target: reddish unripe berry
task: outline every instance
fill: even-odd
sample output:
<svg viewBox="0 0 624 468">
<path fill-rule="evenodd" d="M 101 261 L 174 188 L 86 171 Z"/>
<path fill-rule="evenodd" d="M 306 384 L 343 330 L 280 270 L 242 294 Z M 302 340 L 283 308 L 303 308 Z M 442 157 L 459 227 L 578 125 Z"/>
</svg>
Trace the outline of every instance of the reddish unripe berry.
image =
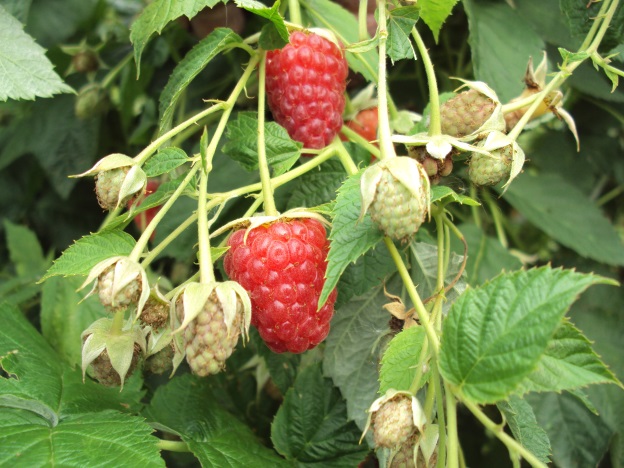
<svg viewBox="0 0 624 468">
<path fill-rule="evenodd" d="M 266 52 L 266 89 L 269 107 L 276 122 L 283 126 L 294 140 L 302 142 L 306 148 L 318 149 L 327 146 L 338 133 L 343 124 L 342 115 L 345 105 L 344 94 L 348 72 L 348 66 L 341 50 L 336 44 L 314 33 L 295 31 L 290 36 L 290 42 L 283 49 Z"/>
<path fill-rule="evenodd" d="M 135 216 L 134 221 L 135 224 L 142 233 L 160 210 L 162 206 L 155 206 L 144 211 Z M 144 196 L 146 197 L 155 192 L 158 188 L 160 184 L 157 180 L 148 180 L 146 187 Z M 153 241 L 155 237 L 155 230 L 149 239 Z M 128 202 L 128 207 L 131 207 L 132 202 Z M 137 205 L 140 206 L 141 202 Z"/>
<path fill-rule="evenodd" d="M 354 119 L 347 122 L 346 125 L 354 131 L 370 142 L 377 140 L 378 118 L 378 110 L 376 107 L 362 110 L 356 115 Z"/>
<path fill-rule="evenodd" d="M 318 301 L 325 282 L 326 260 L 329 245 L 324 227 L 319 221 L 307 217 L 290 220 L 282 220 L 248 230 L 242 229 L 234 232 L 228 241 L 229 250 L 224 259 L 224 266 L 227 274 L 249 292 L 252 304 L 252 325 L 256 326 L 261 336 L 269 348 L 276 352 L 301 353 L 318 345 L 328 334 L 337 292 L 333 290 L 323 308 L 317 311 Z"/>
</svg>

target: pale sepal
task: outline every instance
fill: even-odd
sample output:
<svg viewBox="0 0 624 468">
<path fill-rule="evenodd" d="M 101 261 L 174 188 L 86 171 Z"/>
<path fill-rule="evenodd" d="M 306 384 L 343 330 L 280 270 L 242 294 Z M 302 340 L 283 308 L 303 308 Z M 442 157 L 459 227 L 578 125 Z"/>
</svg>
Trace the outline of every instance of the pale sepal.
<svg viewBox="0 0 624 468">
<path fill-rule="evenodd" d="M 403 395 L 411 398 L 414 425 L 421 433 L 426 422 L 425 412 L 419 402 L 412 393 L 405 391 L 401 391 L 394 389 L 388 389 L 384 395 L 376 399 L 371 405 L 367 411 L 368 415 L 367 421 L 360 440 L 360 444 L 370 428 L 375 411 L 376 412 L 380 409 L 383 404 L 398 395 Z"/>
<path fill-rule="evenodd" d="M 150 327 L 145 327 L 149 332 L 147 339 L 146 357 L 152 356 L 160 351 L 170 344 L 172 340 L 172 332 L 169 327 L 165 327 L 157 332 Z"/>
<path fill-rule="evenodd" d="M 147 183 L 147 177 L 144 171 L 138 166 L 133 166 L 127 173 L 123 181 L 120 189 L 116 207 L 114 208 L 118 208 L 122 202 L 136 193 L 143 191 Z"/>
<path fill-rule="evenodd" d="M 248 334 L 251 318 L 251 301 L 247 292 L 239 283 L 232 281 L 226 281 L 217 285 L 216 290 L 217 296 L 223 310 L 225 324 L 227 328 L 229 337 L 231 327 L 235 320 L 238 309 L 238 300 L 240 299 L 243 309 L 243 319 L 241 323 L 241 329 L 243 337 L 243 341 L 248 340 Z"/>
<path fill-rule="evenodd" d="M 98 173 L 122 167 L 134 166 L 136 163 L 131 157 L 118 153 L 113 153 L 101 159 L 89 170 L 83 173 L 69 176 L 69 177 L 74 178 L 97 175 Z"/>
<path fill-rule="evenodd" d="M 465 152 L 474 152 L 487 154 L 486 151 L 461 139 L 456 138 L 449 135 L 441 135 L 431 136 L 425 132 L 412 135 L 392 135 L 392 141 L 395 143 L 401 143 L 410 146 L 426 146 L 427 152 L 433 157 L 441 160 L 445 159 L 452 150 L 453 147 Z"/>
<path fill-rule="evenodd" d="M 439 426 L 436 424 L 430 424 L 425 427 L 419 440 L 418 445 L 428 466 L 431 459 L 437 448 L 439 439 Z"/>
<path fill-rule="evenodd" d="M 500 104 L 500 100 L 497 95 L 495 91 L 488 85 L 484 82 L 480 81 L 472 81 L 459 78 L 453 78 L 464 83 L 454 91 L 457 91 L 465 87 L 473 89 L 486 96 L 493 101 L 498 104 Z"/>
<path fill-rule="evenodd" d="M 113 369 L 120 375 L 121 385 L 120 391 L 123 390 L 124 382 L 133 360 L 135 343 L 140 346 L 143 357 L 146 352 L 146 344 L 145 333 L 139 325 L 129 320 L 120 334 L 109 334 L 106 343 L 106 349 Z"/>
<path fill-rule="evenodd" d="M 361 177 L 360 186 L 362 201 L 361 211 L 359 219 L 361 220 L 368 210 L 374 199 L 378 185 L 385 169 L 385 165 L 380 162 L 371 166 L 364 171 Z"/>
<path fill-rule="evenodd" d="M 124 257 L 120 256 L 115 256 L 104 260 L 95 265 L 90 271 L 86 279 L 78 289 L 77 292 L 83 289 L 90 283 L 94 282 L 93 286 L 89 293 L 80 301 L 83 301 L 92 295 L 97 291 L 97 280 L 100 274 L 110 266 Z"/>
<path fill-rule="evenodd" d="M 182 330 L 200 314 L 213 291 L 217 285 L 217 282 L 213 283 L 205 284 L 197 282 L 191 282 L 179 291 L 174 297 L 172 301 L 172 306 L 174 309 L 180 295 L 182 296 L 182 301 L 184 316 L 182 323 L 172 333 L 177 334 Z M 175 314 L 175 310 L 171 313 Z"/>
<path fill-rule="evenodd" d="M 419 198 L 424 196 L 422 200 L 423 205 L 428 205 L 430 198 L 430 182 L 425 170 L 421 164 L 413 158 L 405 156 L 400 156 L 384 161 L 389 172 L 403 185 L 408 189 L 414 198 Z M 425 193 L 422 190 L 424 184 Z"/>
</svg>

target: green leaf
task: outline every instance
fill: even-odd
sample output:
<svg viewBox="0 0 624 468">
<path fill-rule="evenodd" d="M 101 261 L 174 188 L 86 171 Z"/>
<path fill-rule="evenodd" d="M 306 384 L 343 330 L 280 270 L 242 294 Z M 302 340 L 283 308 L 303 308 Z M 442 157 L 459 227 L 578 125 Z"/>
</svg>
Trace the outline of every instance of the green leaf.
<svg viewBox="0 0 624 468">
<path fill-rule="evenodd" d="M 366 214 L 360 221 L 361 202 L 360 183 L 362 171 L 347 178 L 338 192 L 333 214 L 332 230 L 329 237 L 330 241 L 330 249 L 328 255 L 328 264 L 326 272 L 326 280 L 319 301 L 319 306 L 325 303 L 326 299 L 337 284 L 342 274 L 348 265 L 356 260 L 383 239 L 383 233 L 373 225 L 370 215 Z"/>
<path fill-rule="evenodd" d="M 272 7 L 268 7 L 264 4 L 255 0 L 235 0 L 235 3 L 240 7 L 246 10 L 270 21 L 279 35 L 284 41 L 288 42 L 289 38 L 289 34 L 285 24 L 284 19 L 279 12 L 280 6 L 280 0 L 276 0 Z"/>
<path fill-rule="evenodd" d="M 455 301 L 443 325 L 439 364 L 442 376 L 454 385 L 468 398 L 478 403 L 490 403 L 503 400 L 515 390 L 523 379 L 533 371 L 544 352 L 561 319 L 578 294 L 593 284 L 608 284 L 609 280 L 597 276 L 580 274 L 570 270 L 543 267 L 499 276 L 480 288 L 468 290 Z"/>
<path fill-rule="evenodd" d="M 265 50 L 272 50 L 279 49 L 285 46 L 288 42 L 288 38 L 283 38 L 280 33 L 280 30 L 276 27 L 274 23 L 269 22 L 262 27 L 261 33 L 259 38 L 258 43 L 261 48 Z"/>
<path fill-rule="evenodd" d="M 187 154 L 182 149 L 174 147 L 169 147 L 160 150 L 160 151 L 148 159 L 142 168 L 148 178 L 155 177 L 169 172 L 189 161 Z"/>
<path fill-rule="evenodd" d="M 165 133 L 171 125 L 176 104 L 183 93 L 194 78 L 220 53 L 231 49 L 242 44 L 241 37 L 228 28 L 218 28 L 193 47 L 178 64 L 171 75 L 160 97 L 159 109 L 160 117 L 159 134 Z M 153 4 L 146 9 L 150 8 Z"/>
<path fill-rule="evenodd" d="M 439 37 L 439 33 L 443 24 L 451 13 L 454 6 L 457 2 L 457 0 L 426 0 L 419 2 L 420 11 L 420 15 L 425 23 L 428 25 L 432 32 L 437 44 Z"/>
<path fill-rule="evenodd" d="M 288 391 L 276 415 L 271 428 L 271 437 L 277 451 L 289 460 L 296 461 L 299 466 L 309 466 L 320 464 L 325 467 L 353 467 L 363 460 L 368 452 L 368 448 L 359 444 L 361 432 L 353 422 L 348 420 L 345 402 L 330 380 L 323 377 L 320 364 L 313 364 L 300 372 L 292 389 Z"/>
<path fill-rule="evenodd" d="M 146 46 L 151 36 L 155 33 L 160 34 L 168 23 L 184 15 L 190 19 L 205 7 L 212 7 L 221 2 L 218 0 L 155 0 L 146 7 L 134 22 L 131 27 L 130 39 L 134 46 L 134 56 L 137 67 L 137 77 L 139 76 L 140 70 L 140 65 L 142 53 Z"/>
<path fill-rule="evenodd" d="M 156 438 L 151 435 L 154 430 L 139 417 L 110 411 L 67 416 L 58 425 L 52 426 L 18 410 L 0 408 L 0 443 L 2 450 L 0 457 L 0 465 L 19 466 L 144 466 L 165 467 L 164 461 L 160 456 Z"/>
<path fill-rule="evenodd" d="M 81 352 L 82 346 L 81 333 L 93 322 L 98 319 L 109 315 L 97 297 L 90 297 L 82 302 L 86 292 L 76 292 L 82 283 L 82 278 L 65 278 L 51 277 L 43 284 L 41 302 L 41 326 L 42 334 L 46 339 L 64 359 L 72 365 L 79 365 L 82 359 Z"/>
<path fill-rule="evenodd" d="M 517 396 L 511 396 L 508 400 L 497 403 L 498 408 L 504 416 L 514 437 L 520 444 L 531 452 L 541 461 L 547 465 L 550 461 L 551 448 L 548 436 L 542 427 L 538 424 L 532 408 L 529 403 Z"/>
<path fill-rule="evenodd" d="M 52 64 L 45 55 L 45 50 L 36 43 L 33 38 L 23 31 L 23 25 L 0 5 L 0 41 L 3 45 L 0 55 L 0 101 L 7 101 L 7 99 L 21 99 L 32 100 L 38 97 L 49 97 L 55 94 L 73 92 L 72 88 L 65 84 L 54 70 Z"/>
<path fill-rule="evenodd" d="M 255 171 L 258 167 L 258 158 L 257 137 L 258 125 L 257 112 L 240 112 L 235 120 L 229 122 L 226 131 L 226 136 L 229 141 L 223 146 L 222 151 L 238 162 L 249 171 Z M 286 130 L 275 122 L 267 122 L 265 126 L 265 141 L 267 161 L 274 169 L 274 175 L 284 174 L 298 159 L 300 155 L 302 144 L 291 139 Z"/>
<path fill-rule="evenodd" d="M 250 429 L 221 408 L 212 395 L 208 379 L 202 379 L 186 374 L 171 381 L 157 390 L 152 399 L 150 407 L 146 409 L 145 415 L 149 420 L 178 433 L 201 463 L 203 467 L 213 467 L 217 468 L 246 466 L 263 467 L 273 467 L 288 466 L 285 461 L 259 442 Z"/>
<path fill-rule="evenodd" d="M 387 27 L 388 31 L 387 48 L 387 53 L 393 62 L 403 59 L 409 59 L 415 57 L 414 49 L 411 40 L 411 31 L 419 17 L 419 8 L 415 6 L 406 6 L 390 10 Z"/>
<path fill-rule="evenodd" d="M 528 400 L 533 408 L 538 422 L 545 430 L 550 440 L 552 451 L 552 459 L 556 466 L 578 468 L 597 466 L 607 450 L 612 433 L 608 426 L 597 416 L 591 413 L 579 399 L 567 393 L 560 394 L 552 393 L 529 394 Z"/>
<path fill-rule="evenodd" d="M 323 372 L 334 380 L 347 402 L 347 413 L 349 418 L 354 420 L 361 430 L 365 427 L 368 409 L 377 396 L 379 386 L 378 377 L 378 355 L 389 337 L 386 338 L 390 316 L 382 307 L 388 300 L 384 294 L 382 286 L 378 285 L 365 294 L 353 299 L 336 311 L 326 343 Z M 397 281 L 389 283 L 389 288 L 400 287 Z"/>
<path fill-rule="evenodd" d="M 129 255 L 136 242 L 133 237 L 126 233 L 121 231 L 105 231 L 100 233 L 92 234 L 85 236 L 78 240 L 66 250 L 61 255 L 48 270 L 40 281 L 41 282 L 53 276 L 58 276 L 87 275 L 94 266 L 101 261 L 114 256 L 125 256 Z"/>
<path fill-rule="evenodd" d="M 613 225 L 604 216 L 599 208 L 574 186 L 556 174 L 542 174 L 536 175 L 525 173 L 519 177 L 511 184 L 503 197 L 532 223 L 562 244 L 574 250 L 579 254 L 611 265 L 624 265 L 624 247 Z"/>
<path fill-rule="evenodd" d="M 339 161 L 329 160 L 321 165 L 318 170 L 308 172 L 298 179 L 298 183 L 294 186 L 287 204 L 288 209 L 300 207 L 315 207 L 331 201 L 336 197 L 336 193 L 346 176 L 344 169 Z"/>
<path fill-rule="evenodd" d="M 347 46 L 350 44 L 359 42 L 358 29 L 358 25 L 357 20 L 353 14 L 336 3 L 329 0 L 306 0 L 300 2 L 305 8 L 314 26 L 330 29 L 336 32 L 340 41 Z M 354 53 L 347 50 L 346 57 L 350 68 L 356 72 L 362 74 L 368 82 L 377 82 L 378 54 L 376 50 L 371 50 L 361 53 Z"/>
<path fill-rule="evenodd" d="M 592 349 L 590 341 L 576 328 L 570 322 L 564 321 L 557 329 L 553 338 L 549 341 L 548 346 L 538 363 L 538 367 L 521 382 L 519 392 L 524 393 L 530 391 L 553 392 L 559 392 L 563 390 L 571 390 L 588 385 L 600 383 L 620 383 Z"/>
<path fill-rule="evenodd" d="M 0 328 L 0 367 L 8 374 L 8 378 L 0 378 L 0 407 L 5 406 L 27 409 L 37 413 L 54 425 L 59 421 L 56 412 L 60 405 L 62 389 L 61 364 L 54 351 L 15 306 L 0 302 L 0 315 L 3 319 L 3 324 Z"/>
<path fill-rule="evenodd" d="M 405 329 L 397 334 L 390 342 L 383 355 L 381 363 L 379 394 L 383 395 L 390 389 L 409 391 L 416 374 L 419 364 L 428 368 L 422 374 L 416 389 L 420 388 L 426 383 L 430 371 L 428 362 L 421 362 L 421 354 L 425 340 L 425 332 L 423 327 L 419 326 Z"/>
<path fill-rule="evenodd" d="M 567 21 L 569 29 L 573 37 L 577 40 L 579 44 L 584 40 L 602 8 L 603 3 L 597 2 L 583 3 L 583 0 L 559 0 L 560 11 Z M 624 8 L 619 5 L 603 38 L 600 45 L 600 50 L 608 51 L 624 42 Z"/>
<path fill-rule="evenodd" d="M 29 228 L 11 223 L 8 219 L 4 219 L 4 225 L 10 258 L 15 267 L 18 276 L 36 278 L 48 265 L 48 261 L 43 255 L 43 251 L 35 234 Z"/>
<path fill-rule="evenodd" d="M 434 203 L 438 202 L 443 204 L 447 204 L 451 202 L 455 202 L 461 204 L 471 206 L 480 206 L 479 202 L 465 195 L 457 194 L 454 190 L 447 186 L 439 185 L 435 185 L 431 187 L 431 203 Z"/>
<path fill-rule="evenodd" d="M 463 2 L 469 20 L 470 36 L 469 42 L 471 47 L 474 70 L 476 79 L 488 83 L 496 92 L 501 101 L 505 102 L 520 94 L 523 87 L 522 79 L 525 74 L 527 64 L 530 57 L 536 58 L 541 56 L 544 46 L 544 42 L 524 19 L 508 4 L 504 2 L 492 2 L 481 0 L 467 0 Z"/>
<path fill-rule="evenodd" d="M 563 59 L 565 64 L 571 63 L 584 60 L 590 56 L 587 52 L 574 53 L 560 47 L 558 49 L 560 54 Z"/>
<path fill-rule="evenodd" d="M 1 4 L 9 13 L 21 22 L 25 24 L 27 21 L 29 11 L 31 6 L 32 0 L 2 0 Z"/>
<path fill-rule="evenodd" d="M 99 119 L 95 118 L 83 120 L 76 117 L 74 110 L 75 96 L 62 95 L 46 100 L 38 100 L 32 105 L 31 112 L 27 117 L 20 119 L 12 131 L 8 140 L 0 152 L 0 169 L 26 153 L 33 153 L 50 181 L 51 186 L 63 199 L 67 199 L 78 180 L 67 176 L 85 171 L 85 166 L 90 166 L 98 150 Z"/>
<path fill-rule="evenodd" d="M 289 353 L 275 353 L 268 348 L 258 333 L 253 328 L 250 331 L 250 338 L 256 349 L 258 354 L 264 359 L 270 375 L 274 382 L 284 395 L 294 383 L 299 365 L 301 361 L 301 355 Z"/>
<path fill-rule="evenodd" d="M 464 237 L 468 245 L 468 257 L 465 271 L 468 284 L 475 286 L 483 283 L 491 279 L 505 271 L 513 271 L 522 267 L 522 264 L 518 258 L 514 256 L 495 238 L 485 235 L 481 229 L 473 224 L 463 224 L 458 226 Z M 451 241 L 452 250 L 463 255 L 464 247 L 462 243 L 453 236 Z"/>
</svg>

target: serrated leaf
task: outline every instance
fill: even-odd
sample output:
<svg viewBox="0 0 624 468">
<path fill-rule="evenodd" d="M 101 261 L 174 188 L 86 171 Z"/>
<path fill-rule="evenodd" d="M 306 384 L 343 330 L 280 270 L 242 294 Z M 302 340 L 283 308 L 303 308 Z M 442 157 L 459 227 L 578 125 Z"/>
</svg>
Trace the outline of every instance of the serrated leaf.
<svg viewBox="0 0 624 468">
<path fill-rule="evenodd" d="M 54 262 L 40 281 L 41 282 L 53 276 L 60 276 L 87 275 L 94 266 L 101 261 L 114 256 L 125 256 L 129 255 L 136 242 L 134 238 L 125 232 L 119 231 L 106 231 L 85 236 L 78 240 L 62 253 L 60 257 Z"/>
<path fill-rule="evenodd" d="M 329 0 L 306 0 L 301 2 L 310 18 L 314 26 L 326 28 L 336 31 L 342 43 L 346 46 L 350 44 L 359 42 L 358 23 L 354 15 L 336 3 Z M 371 50 L 361 53 L 354 53 L 347 50 L 346 57 L 350 68 L 355 71 L 363 75 L 368 82 L 377 82 L 378 54 L 376 50 Z"/>
<path fill-rule="evenodd" d="M 517 396 L 511 396 L 509 400 L 497 403 L 498 408 L 504 416 L 514 437 L 520 444 L 531 452 L 541 461 L 547 465 L 550 461 L 549 457 L 551 453 L 550 442 L 546 433 L 542 427 L 538 424 L 532 408 L 529 403 Z"/>
<path fill-rule="evenodd" d="M 146 161 L 142 168 L 148 178 L 155 177 L 171 171 L 187 162 L 188 162 L 188 156 L 182 149 L 174 147 L 168 147 L 161 150 Z"/>
<path fill-rule="evenodd" d="M 380 383 L 379 394 L 383 395 L 390 389 L 405 391 L 409 391 L 412 383 L 416 375 L 419 362 L 421 358 L 421 353 L 425 339 L 425 332 L 423 327 L 418 326 L 405 329 L 399 333 L 391 340 L 382 357 L 380 375 Z M 426 382 L 430 372 L 427 361 L 420 363 L 428 368 L 422 372 L 422 376 L 416 389 L 421 388 Z"/>
<path fill-rule="evenodd" d="M 36 43 L 34 39 L 23 31 L 23 25 L 11 15 L 0 4 L 0 41 L 3 45 L 0 55 L 0 102 L 9 99 L 21 99 L 32 100 L 38 97 L 50 97 L 55 94 L 62 93 L 70 93 L 74 90 L 64 82 L 53 69 L 53 65 L 45 55 L 45 50 Z"/>
<path fill-rule="evenodd" d="M 301 354 L 283 353 L 274 353 L 268 348 L 254 327 L 250 331 L 250 337 L 259 355 L 263 358 L 268 369 L 271 377 L 284 396 L 288 390 L 294 383 L 301 358 Z"/>
<path fill-rule="evenodd" d="M 315 207 L 334 200 L 337 191 L 346 176 L 344 169 L 339 161 L 329 160 L 321 165 L 319 170 L 313 170 L 303 175 L 292 191 L 287 206 L 288 209 L 300 207 Z"/>
<path fill-rule="evenodd" d="M 445 204 L 453 202 L 470 206 L 480 206 L 479 202 L 465 195 L 457 194 L 454 190 L 447 186 L 437 185 L 431 186 L 431 203 L 439 202 Z"/>
<path fill-rule="evenodd" d="M 201 379 L 187 374 L 170 381 L 165 385 L 158 388 L 151 401 L 151 405 L 145 410 L 145 415 L 148 419 L 179 433 L 182 439 L 204 467 L 212 467 L 216 468 L 245 466 L 272 467 L 288 466 L 285 461 L 259 442 L 250 429 L 220 407 L 212 396 L 208 379 Z"/>
<path fill-rule="evenodd" d="M 457 2 L 457 0 L 426 0 L 422 1 L 419 1 L 420 12 L 420 16 L 431 30 L 437 43 L 439 37 L 439 33 L 443 24 L 451 13 L 454 6 Z"/>
<path fill-rule="evenodd" d="M 268 7 L 264 4 L 255 0 L 235 0 L 235 3 L 240 7 L 254 14 L 269 20 L 279 35 L 284 41 L 288 42 L 289 38 L 288 31 L 285 24 L 284 19 L 279 12 L 280 4 L 280 0 L 276 0 L 272 7 Z"/>
<path fill-rule="evenodd" d="M 539 423 L 544 429 L 549 437 L 552 449 L 552 459 L 556 466 L 578 468 L 597 466 L 607 450 L 612 433 L 608 426 L 597 416 L 591 413 L 580 400 L 565 391 L 563 394 L 549 393 L 531 394 L 527 398 L 533 409 Z"/>
<path fill-rule="evenodd" d="M 112 411 L 67 416 L 57 425 L 51 427 L 42 420 L 37 420 L 19 410 L 0 409 L 0 442 L 2 449 L 0 464 L 12 466 L 59 466 L 63 465 L 82 466 L 144 466 L 165 467 L 164 461 L 161 457 L 157 443 L 158 439 L 151 435 L 153 429 L 141 418 Z"/>
<path fill-rule="evenodd" d="M 11 261 L 14 265 L 18 276 L 35 278 L 46 268 L 48 261 L 44 258 L 42 249 L 36 236 L 31 230 L 24 226 L 14 224 L 5 218 L 4 222 L 7 244 Z"/>
<path fill-rule="evenodd" d="M 406 6 L 390 10 L 387 27 L 388 32 L 387 45 L 387 53 L 393 62 L 403 59 L 415 58 L 415 54 L 413 45 L 411 41 L 411 32 L 419 17 L 419 8 L 415 6 Z"/>
<path fill-rule="evenodd" d="M 224 28 L 218 28 L 193 47 L 178 64 L 171 75 L 160 97 L 159 107 L 160 119 L 159 131 L 161 135 L 169 129 L 172 121 L 176 103 L 191 81 L 220 53 L 231 49 L 242 44 L 242 38 L 230 29 Z"/>
<path fill-rule="evenodd" d="M 525 76 L 526 66 L 530 57 L 540 57 L 545 46 L 544 42 L 523 17 L 508 4 L 504 2 L 486 2 L 474 0 L 468 0 L 463 3 L 469 20 L 470 36 L 469 43 L 471 48 L 474 70 L 476 79 L 485 82 L 495 90 L 502 102 L 506 102 L 520 94 L 523 88 L 522 78 Z"/>
<path fill-rule="evenodd" d="M 313 364 L 302 370 L 297 377 L 294 387 L 286 394 L 284 400 L 277 413 L 271 427 L 271 438 L 277 451 L 289 460 L 294 461 L 303 466 L 318 464 L 328 467 L 354 467 L 365 458 L 368 448 L 359 444 L 361 432 L 354 423 L 347 418 L 346 405 L 339 391 L 335 388 L 330 380 L 323 377 L 320 364 Z"/>
<path fill-rule="evenodd" d="M 81 302 L 87 292 L 76 292 L 83 282 L 82 278 L 65 278 L 51 277 L 43 284 L 41 302 L 41 326 L 42 334 L 46 339 L 64 359 L 72 365 L 79 365 L 81 361 L 81 352 L 82 346 L 81 333 L 92 323 L 98 319 L 109 315 L 97 297 L 91 297 Z"/>
<path fill-rule="evenodd" d="M 235 120 L 229 122 L 226 131 L 226 136 L 229 141 L 223 146 L 222 151 L 238 162 L 249 171 L 255 171 L 258 167 L 257 130 L 258 126 L 257 112 L 240 112 Z M 274 175 L 284 174 L 298 159 L 300 155 L 302 144 L 291 139 L 286 130 L 275 122 L 267 122 L 265 126 L 265 140 L 267 163 L 274 168 Z"/>
<path fill-rule="evenodd" d="M 283 47 L 288 43 L 288 39 L 284 39 L 280 34 L 279 30 L 274 23 L 269 22 L 262 27 L 261 32 L 258 43 L 261 48 L 265 50 L 272 50 L 279 49 Z"/>
<path fill-rule="evenodd" d="M 538 363 L 537 368 L 522 381 L 519 390 L 519 394 L 531 391 L 546 392 L 559 392 L 563 390 L 572 390 L 592 384 L 603 383 L 619 383 L 617 379 L 592 349 L 590 341 L 576 328 L 569 322 L 565 321 L 557 329 L 554 336 L 548 343 L 547 348 Z"/>
<path fill-rule="evenodd" d="M 61 364 L 55 357 L 55 352 L 37 332 L 16 307 L 5 303 L 0 303 L 0 314 L 3 319 L 3 325 L 0 329 L 0 367 L 8 374 L 8 378 L 0 378 L 0 406 L 8 406 L 28 409 L 36 412 L 53 424 L 57 423 L 58 417 L 56 412 L 59 408 L 62 390 L 61 369 Z M 7 402 L 7 397 L 11 397 L 11 403 Z"/>
<path fill-rule="evenodd" d="M 614 227 L 595 204 L 590 201 L 580 190 L 557 174 L 544 173 L 536 175 L 527 173 L 519 177 L 511 184 L 503 197 L 531 222 L 560 243 L 574 250 L 579 254 L 610 265 L 624 265 L 624 246 Z"/>
<path fill-rule="evenodd" d="M 360 181 L 362 174 L 362 170 L 356 174 L 347 178 L 339 190 L 333 212 L 332 230 L 329 237 L 330 241 L 330 249 L 328 255 L 328 264 L 326 272 L 326 280 L 319 301 L 319 306 L 325 303 L 326 299 L 337 284 L 342 274 L 348 265 L 356 260 L 383 239 L 383 233 L 373 225 L 370 215 L 365 215 L 360 221 L 359 217 L 361 209 Z"/>
<path fill-rule="evenodd" d="M 478 403 L 490 403 L 502 400 L 514 392 L 522 380 L 531 373 L 546 350 L 549 341 L 566 311 L 579 294 L 592 284 L 609 283 L 608 279 L 597 276 L 580 274 L 570 270 L 543 267 L 499 276 L 480 288 L 468 290 L 455 301 L 443 325 L 439 364 L 441 373 L 446 380 L 457 386 L 466 398 Z"/>
<path fill-rule="evenodd" d="M 333 379 L 347 402 L 347 413 L 349 418 L 354 420 L 362 431 L 366 424 L 368 409 L 377 396 L 379 386 L 378 377 L 379 352 L 384 348 L 385 338 L 389 331 L 388 324 L 391 315 L 381 307 L 388 301 L 380 285 L 369 290 L 366 294 L 353 299 L 336 311 L 329 334 L 326 340 L 325 356 L 323 364 L 324 373 Z M 399 287 L 397 282 L 389 282 L 388 288 Z"/>
<path fill-rule="evenodd" d="M 134 46 L 134 56 L 137 67 L 137 77 L 140 72 L 140 65 L 142 53 L 150 38 L 155 33 L 160 34 L 166 25 L 170 22 L 184 15 L 190 19 L 205 7 L 212 7 L 221 2 L 219 0 L 155 0 L 145 8 L 134 22 L 131 27 L 130 39 Z"/>
<path fill-rule="evenodd" d="M 578 61 L 582 61 L 589 57 L 589 54 L 585 51 L 578 53 L 571 52 L 565 49 L 560 47 L 558 50 L 565 63 L 572 63 Z"/>
</svg>

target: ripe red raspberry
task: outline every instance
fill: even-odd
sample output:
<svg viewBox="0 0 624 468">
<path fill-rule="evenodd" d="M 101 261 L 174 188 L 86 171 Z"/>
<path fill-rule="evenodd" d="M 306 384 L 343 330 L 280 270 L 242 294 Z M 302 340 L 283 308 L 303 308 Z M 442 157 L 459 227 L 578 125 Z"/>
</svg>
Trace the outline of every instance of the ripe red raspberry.
<svg viewBox="0 0 624 468">
<path fill-rule="evenodd" d="M 370 142 L 377 140 L 378 118 L 378 109 L 375 107 L 361 110 L 354 118 L 346 123 L 347 126 L 354 131 Z"/>
<path fill-rule="evenodd" d="M 142 233 L 160 210 L 162 206 L 155 206 L 140 213 L 134 218 L 134 222 L 138 229 L 139 229 Z M 160 184 L 159 181 L 153 179 L 147 181 L 144 197 L 146 197 L 155 192 L 156 192 Z M 154 230 L 149 240 L 154 241 L 156 232 Z M 127 204 L 128 209 L 132 206 L 133 200 L 130 200 Z M 139 207 L 142 202 L 142 199 L 138 204 Z"/>
<path fill-rule="evenodd" d="M 230 248 L 224 259 L 224 266 L 227 274 L 249 292 L 252 304 L 252 322 L 269 348 L 278 353 L 283 352 L 301 353 L 318 345 L 328 334 L 337 293 L 333 290 L 324 306 L 317 311 L 318 301 L 325 281 L 324 277 L 327 265 L 326 260 L 329 245 L 324 227 L 319 221 L 308 218 L 282 220 L 250 229 L 245 240 L 246 229 L 237 230 L 228 241 Z"/>
<path fill-rule="evenodd" d="M 290 36 L 290 42 L 282 49 L 267 52 L 266 63 L 266 89 L 269 107 L 276 122 L 286 128 L 292 139 L 303 143 L 306 148 L 318 149 L 327 146 L 338 133 L 343 124 L 342 115 L 345 105 L 344 94 L 348 69 L 347 63 L 340 48 L 332 42 L 314 33 L 295 31 Z"/>
</svg>

